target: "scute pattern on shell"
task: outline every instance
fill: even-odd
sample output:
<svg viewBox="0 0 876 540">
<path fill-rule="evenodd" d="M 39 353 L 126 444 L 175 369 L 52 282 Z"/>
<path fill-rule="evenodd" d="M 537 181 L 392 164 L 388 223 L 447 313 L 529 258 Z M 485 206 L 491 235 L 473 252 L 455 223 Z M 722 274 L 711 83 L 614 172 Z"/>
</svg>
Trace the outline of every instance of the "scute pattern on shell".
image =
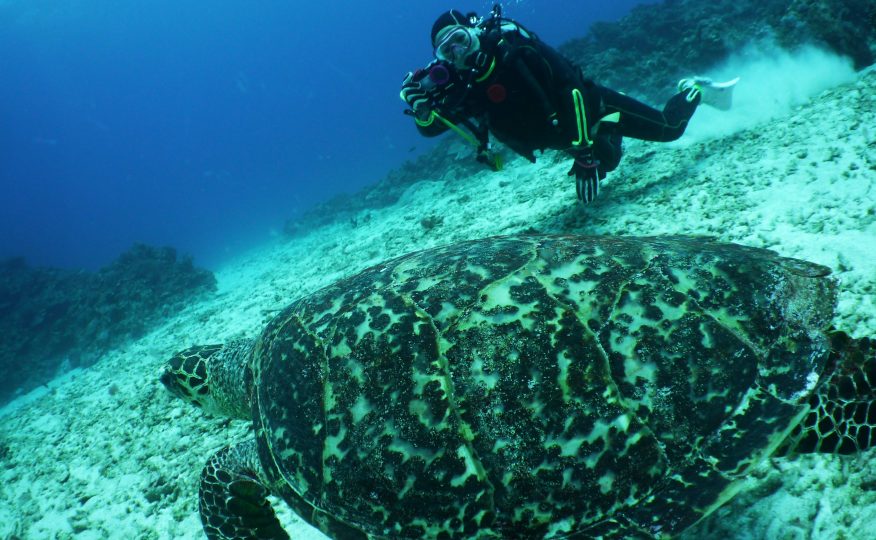
<svg viewBox="0 0 876 540">
<path fill-rule="evenodd" d="M 256 346 L 254 367 L 261 457 L 276 465 L 273 478 L 295 510 L 310 520 L 329 519 L 372 534 L 394 537 L 494 537 L 506 530 L 522 531 L 534 538 L 573 531 L 610 534 L 625 527 L 653 532 L 681 530 L 734 491 L 732 482 L 760 457 L 772 450 L 805 412 L 800 397 L 811 391 L 811 374 L 820 372 L 828 352 L 821 332 L 828 324 L 835 301 L 834 284 L 823 267 L 780 257 L 771 252 L 687 237 L 628 239 L 593 237 L 518 236 L 484 239 L 410 254 L 378 265 L 294 303 L 270 323 Z"/>
</svg>

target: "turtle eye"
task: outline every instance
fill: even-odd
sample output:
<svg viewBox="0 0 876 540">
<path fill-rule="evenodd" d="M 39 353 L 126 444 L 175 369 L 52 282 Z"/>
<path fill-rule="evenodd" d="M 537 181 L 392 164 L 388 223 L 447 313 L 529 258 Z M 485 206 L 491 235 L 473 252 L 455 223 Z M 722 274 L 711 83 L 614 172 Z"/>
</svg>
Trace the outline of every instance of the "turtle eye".
<svg viewBox="0 0 876 540">
<path fill-rule="evenodd" d="M 177 353 L 167 361 L 161 372 L 159 379 L 164 386 L 175 396 L 200 407 L 204 406 L 203 399 L 209 395 L 209 386 L 207 382 L 207 361 L 224 347 L 220 345 L 206 345 L 204 346 L 195 346 Z"/>
<path fill-rule="evenodd" d="M 162 371 L 159 379 L 163 386 L 174 396 L 189 402 L 200 407 L 203 405 L 198 401 L 209 393 L 209 388 L 205 380 L 192 376 L 185 371 L 180 369 L 174 369 L 172 363 L 169 363 Z"/>
<path fill-rule="evenodd" d="M 165 388 L 174 395 L 188 400 L 189 396 L 187 389 L 187 378 L 184 373 L 172 370 L 169 365 L 162 372 L 159 378 L 160 381 Z"/>
</svg>

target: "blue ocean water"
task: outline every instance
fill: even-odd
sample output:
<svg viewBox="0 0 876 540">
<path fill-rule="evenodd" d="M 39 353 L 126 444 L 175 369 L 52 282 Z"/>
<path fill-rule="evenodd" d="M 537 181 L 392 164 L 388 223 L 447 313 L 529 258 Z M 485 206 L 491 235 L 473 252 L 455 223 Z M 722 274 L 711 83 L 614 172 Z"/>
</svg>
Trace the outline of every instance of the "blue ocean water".
<svg viewBox="0 0 876 540">
<path fill-rule="evenodd" d="M 355 191 L 382 178 L 388 170 L 431 146 L 414 131 L 397 94 L 404 73 L 425 63 L 431 55 L 429 31 L 436 16 L 449 7 L 486 13 L 493 3 L 446 4 L 435 0 L 327 3 L 158 0 L 149 2 L 88 0 L 60 3 L 43 0 L 4 0 L 0 2 L 0 257 L 25 256 L 32 264 L 93 269 L 106 265 L 134 242 L 173 246 L 194 256 L 197 264 L 213 268 L 235 253 L 265 239 L 298 212 L 337 193 Z M 553 46 L 585 33 L 594 20 L 616 20 L 642 1 L 533 0 L 504 2 L 505 15 L 520 20 Z"/>
</svg>

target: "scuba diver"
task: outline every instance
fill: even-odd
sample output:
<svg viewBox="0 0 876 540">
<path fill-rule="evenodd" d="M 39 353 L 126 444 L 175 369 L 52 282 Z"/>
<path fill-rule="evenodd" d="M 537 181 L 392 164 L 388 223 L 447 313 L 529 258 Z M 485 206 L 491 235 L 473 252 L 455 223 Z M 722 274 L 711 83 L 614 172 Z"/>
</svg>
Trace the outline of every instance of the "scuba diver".
<svg viewBox="0 0 876 540">
<path fill-rule="evenodd" d="M 593 201 L 598 194 L 600 181 L 619 164 L 622 154 L 622 137 L 667 143 L 680 138 L 700 102 L 725 110 L 730 108 L 733 87 L 739 79 L 718 84 L 704 78 L 681 79 L 677 92 L 660 111 L 623 94 L 597 84 L 583 75 L 582 70 L 519 23 L 502 16 L 500 6 L 496 4 L 490 17 L 479 19 L 476 14 L 451 10 L 440 15 L 432 27 L 431 37 L 435 58 L 424 68 L 406 75 L 399 97 L 410 107 L 405 113 L 413 116 L 420 134 L 430 137 L 452 130 L 476 146 L 478 160 L 497 170 L 501 168 L 499 156 L 491 151 L 489 134 L 534 164 L 534 150 L 554 149 L 567 151 L 572 157 L 570 176 L 575 176 L 577 197 L 583 204 Z"/>
</svg>

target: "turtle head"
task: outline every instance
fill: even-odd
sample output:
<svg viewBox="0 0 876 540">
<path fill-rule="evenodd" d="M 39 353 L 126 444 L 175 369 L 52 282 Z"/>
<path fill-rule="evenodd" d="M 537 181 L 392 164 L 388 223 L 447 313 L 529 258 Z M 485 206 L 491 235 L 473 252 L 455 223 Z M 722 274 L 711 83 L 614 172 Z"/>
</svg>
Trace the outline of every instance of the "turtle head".
<svg viewBox="0 0 876 540">
<path fill-rule="evenodd" d="M 173 355 L 161 369 L 160 381 L 172 394 L 204 410 L 211 415 L 247 419 L 251 419 L 250 400 L 252 380 L 249 364 L 255 340 L 237 340 L 224 345 L 210 345 L 194 346 Z"/>
</svg>

